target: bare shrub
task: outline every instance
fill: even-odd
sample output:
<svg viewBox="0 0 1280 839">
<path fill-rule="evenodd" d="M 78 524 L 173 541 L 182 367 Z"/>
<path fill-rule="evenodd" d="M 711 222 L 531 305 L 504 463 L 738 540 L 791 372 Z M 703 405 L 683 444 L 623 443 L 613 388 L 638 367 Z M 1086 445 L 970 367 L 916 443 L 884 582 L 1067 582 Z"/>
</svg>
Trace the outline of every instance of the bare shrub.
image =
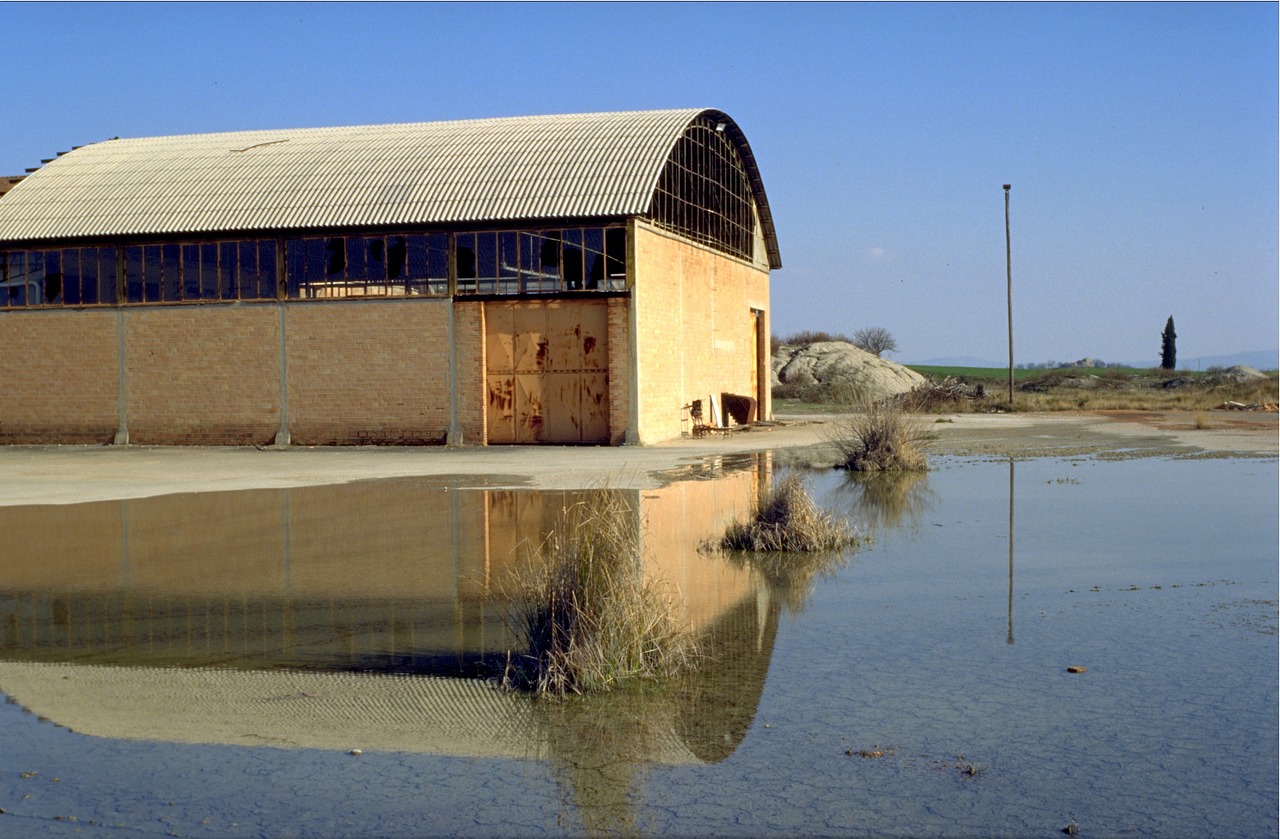
<svg viewBox="0 0 1280 839">
<path fill-rule="evenodd" d="M 855 344 L 854 340 L 842 334 L 811 330 L 804 330 L 788 336 L 782 339 L 782 344 L 803 347 L 816 343 L 831 342 L 841 342 Z"/>
<path fill-rule="evenodd" d="M 533 552 L 524 573 L 514 581 L 515 594 L 508 622 L 525 647 L 525 652 L 509 660 L 503 679 L 504 686 L 554 696 L 608 691 L 628 681 L 674 675 L 697 662 L 697 642 L 662 583 L 645 578 L 639 519 L 621 493 L 605 490 L 566 510 L 556 530 Z"/>
<path fill-rule="evenodd" d="M 803 482 L 794 472 L 784 477 L 775 488 L 758 501 L 750 520 L 731 522 L 718 546 L 727 551 L 807 553 L 839 550 L 857 542 L 859 538 L 847 523 L 835 519 L 812 500 Z"/>
<path fill-rule="evenodd" d="M 930 437 L 923 424 L 917 417 L 891 401 L 876 403 L 854 404 L 851 411 L 837 418 L 829 435 L 829 441 L 839 453 L 841 467 L 856 472 L 915 471 L 928 469 L 924 450 Z"/>
</svg>

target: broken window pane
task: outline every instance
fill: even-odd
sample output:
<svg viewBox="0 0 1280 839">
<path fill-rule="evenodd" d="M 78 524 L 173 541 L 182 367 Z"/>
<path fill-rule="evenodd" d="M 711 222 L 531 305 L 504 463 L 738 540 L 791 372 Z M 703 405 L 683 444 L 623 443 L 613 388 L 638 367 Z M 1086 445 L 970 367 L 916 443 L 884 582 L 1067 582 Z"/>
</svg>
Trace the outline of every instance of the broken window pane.
<svg viewBox="0 0 1280 839">
<path fill-rule="evenodd" d="M 585 288 L 592 290 L 600 289 L 604 284 L 604 231 L 600 228 L 589 228 L 584 231 L 584 260 Z"/>
<path fill-rule="evenodd" d="M 526 290 L 535 291 L 551 291 L 558 290 L 560 278 L 560 231 L 550 230 L 539 233 L 538 246 L 538 259 L 541 263 L 540 268 L 536 274 L 536 282 L 526 286 Z"/>
<path fill-rule="evenodd" d="M 346 266 L 346 253 L 345 240 L 341 237 L 335 237 L 325 240 L 325 265 L 324 272 L 327 278 L 341 278 L 344 274 Z"/>
<path fill-rule="evenodd" d="M 605 230 L 605 245 L 607 286 L 609 290 L 620 290 L 626 288 L 626 229 L 621 227 L 612 227 Z"/>
<path fill-rule="evenodd" d="M 44 254 L 45 272 L 41 303 L 51 304 L 61 301 L 63 287 L 61 265 L 61 251 L 51 251 Z"/>
<path fill-rule="evenodd" d="M 407 259 L 407 248 L 405 236 L 393 236 L 387 238 L 386 269 L 386 279 L 391 280 L 398 280 L 404 277 Z M 423 262 L 425 262 L 425 251 L 423 251 Z M 421 240 L 421 237 L 413 237 Z"/>
<path fill-rule="evenodd" d="M 428 274 L 428 263 L 427 238 L 419 235 L 413 235 L 404 238 L 405 246 L 405 262 L 404 275 L 411 293 L 421 293 L 425 287 Z"/>
<path fill-rule="evenodd" d="M 4 296 L 0 303 L 7 306 L 16 306 L 25 305 L 25 274 L 26 252 L 12 252 L 7 255 L 4 278 Z"/>
<path fill-rule="evenodd" d="M 428 264 L 427 272 L 429 292 L 434 295 L 448 295 L 448 239 L 446 234 L 429 234 L 426 238 L 427 242 Z"/>
<path fill-rule="evenodd" d="M 476 274 L 478 279 L 477 290 L 482 293 L 493 293 L 496 289 L 496 279 L 498 275 L 497 264 L 497 235 L 494 231 L 475 234 L 476 246 Z"/>
<path fill-rule="evenodd" d="M 328 259 L 326 243 L 324 239 L 308 239 L 303 242 L 304 258 L 305 262 L 302 275 L 303 293 L 305 297 L 315 297 L 317 289 L 324 284 L 327 274 Z"/>
<path fill-rule="evenodd" d="M 476 289 L 476 277 L 477 273 L 475 249 L 475 234 L 457 234 L 455 240 L 455 248 L 456 268 L 458 281 L 457 288 L 457 293 L 474 293 Z"/>
<path fill-rule="evenodd" d="M 362 237 L 351 236 L 346 238 L 346 263 L 345 278 L 353 281 L 350 286 L 364 285 L 371 278 L 369 270 L 369 240 Z"/>
<path fill-rule="evenodd" d="M 563 274 L 564 288 L 571 290 L 579 290 L 583 288 L 584 265 L 582 247 L 583 235 L 580 229 L 569 229 L 562 232 L 563 246 Z"/>
</svg>

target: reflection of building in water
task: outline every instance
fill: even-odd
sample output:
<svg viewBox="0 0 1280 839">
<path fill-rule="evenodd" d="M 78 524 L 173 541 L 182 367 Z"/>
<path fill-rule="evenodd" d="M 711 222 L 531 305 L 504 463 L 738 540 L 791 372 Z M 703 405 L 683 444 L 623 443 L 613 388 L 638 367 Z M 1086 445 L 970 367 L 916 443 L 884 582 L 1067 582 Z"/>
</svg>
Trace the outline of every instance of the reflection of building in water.
<svg viewBox="0 0 1280 839">
<path fill-rule="evenodd" d="M 493 689 L 481 680 L 422 674 L 461 671 L 458 664 L 501 655 L 510 639 L 495 597 L 505 576 L 521 562 L 523 541 L 538 542 L 580 493 L 448 489 L 425 481 L 395 480 L 335 487 L 190 495 L 94 504 L 0 509 L 0 528 L 12 537 L 0 553 L 0 687 L 27 709 L 84 734 L 180 742 L 396 750 L 476 756 L 553 757 L 575 753 L 572 732 L 583 721 Z M 634 735 L 627 748 L 634 761 L 676 763 L 722 760 L 736 748 L 753 720 L 772 650 L 779 608 L 752 572 L 698 552 L 698 544 L 748 508 L 767 472 L 747 471 L 632 494 L 646 541 L 647 573 L 671 581 L 707 646 L 707 666 L 674 689 L 611 707 Z"/>
<path fill-rule="evenodd" d="M 0 661 L 0 689 L 29 711 L 79 733 L 104 737 L 247 746 L 398 751 L 475 757 L 566 758 L 610 746 L 581 736 L 581 725 L 615 732 L 626 747 L 610 759 L 632 763 L 716 763 L 734 752 L 751 725 L 762 692 L 776 632 L 778 608 L 746 598 L 721 615 L 708 629 L 708 668 L 668 691 L 633 694 L 595 706 L 537 703 L 522 695 L 500 691 L 479 679 L 369 673 L 94 665 L 25 661 Z"/>
<path fill-rule="evenodd" d="M 510 638 L 503 621 L 502 585 L 521 560 L 554 526 L 564 507 L 584 497 L 580 493 L 452 489 L 423 480 L 399 479 L 350 485 L 182 495 L 78 505 L 1 508 L 0 529 L 8 538 L 0 553 L 0 653 L 4 658 L 126 664 L 227 665 L 241 667 L 303 666 L 324 669 L 459 669 L 486 655 L 506 652 Z M 697 544 L 750 507 L 759 479 L 754 471 L 742 471 L 711 481 L 690 481 L 630 494 L 645 526 L 647 571 L 676 585 L 692 625 L 699 629 L 754 591 L 751 575 L 697 551 Z"/>
</svg>

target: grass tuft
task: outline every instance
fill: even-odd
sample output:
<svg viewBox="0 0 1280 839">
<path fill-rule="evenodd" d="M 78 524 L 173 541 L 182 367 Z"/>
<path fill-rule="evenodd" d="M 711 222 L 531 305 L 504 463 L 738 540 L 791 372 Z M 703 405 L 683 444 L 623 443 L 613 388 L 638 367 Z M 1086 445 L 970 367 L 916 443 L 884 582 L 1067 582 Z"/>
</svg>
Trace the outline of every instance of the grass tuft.
<svg viewBox="0 0 1280 839">
<path fill-rule="evenodd" d="M 565 511 L 558 527 L 533 553 L 523 572 L 514 582 L 513 610 L 507 618 L 525 651 L 509 659 L 502 681 L 504 687 L 550 696 L 606 692 L 633 680 L 661 678 L 681 672 L 697 662 L 698 644 L 664 585 L 645 576 L 639 517 L 619 492 L 603 490 Z"/>
<path fill-rule="evenodd" d="M 859 541 L 859 537 L 845 522 L 836 520 L 813 501 L 800 478 L 792 472 L 757 503 L 755 511 L 748 521 L 736 521 L 730 524 L 719 544 L 721 550 L 760 553 L 782 552 L 789 553 L 808 553 L 840 550 Z"/>
<path fill-rule="evenodd" d="M 927 469 L 927 460 L 924 450 L 930 437 L 921 421 L 898 405 L 891 402 L 854 405 L 852 411 L 834 421 L 828 440 L 836 449 L 840 458 L 838 466 L 855 472 L 922 471 Z"/>
</svg>

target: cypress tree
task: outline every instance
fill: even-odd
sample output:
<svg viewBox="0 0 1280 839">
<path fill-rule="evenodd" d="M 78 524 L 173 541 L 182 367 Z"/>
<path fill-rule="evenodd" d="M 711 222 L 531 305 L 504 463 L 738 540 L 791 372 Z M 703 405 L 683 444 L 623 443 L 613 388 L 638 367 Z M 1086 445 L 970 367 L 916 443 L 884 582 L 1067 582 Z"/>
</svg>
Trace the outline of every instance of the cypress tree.
<svg viewBox="0 0 1280 839">
<path fill-rule="evenodd" d="M 1161 369 L 1174 370 L 1176 366 L 1176 334 L 1174 326 L 1174 318 L 1170 316 L 1161 335 Z"/>
</svg>

